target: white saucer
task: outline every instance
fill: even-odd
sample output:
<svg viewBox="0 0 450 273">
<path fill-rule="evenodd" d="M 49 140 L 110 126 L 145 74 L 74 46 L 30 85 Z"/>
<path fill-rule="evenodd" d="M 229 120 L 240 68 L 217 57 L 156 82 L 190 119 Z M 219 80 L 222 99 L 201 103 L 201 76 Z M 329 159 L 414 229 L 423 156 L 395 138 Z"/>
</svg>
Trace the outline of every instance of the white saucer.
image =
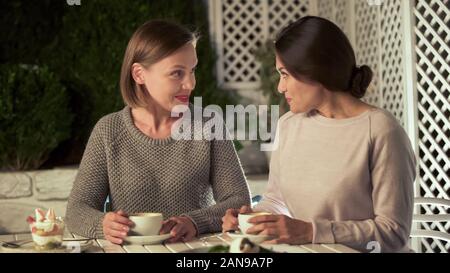
<svg viewBox="0 0 450 273">
<path fill-rule="evenodd" d="M 88 248 L 93 247 L 92 240 L 87 240 L 85 241 L 64 241 L 61 247 L 49 250 L 35 250 L 33 242 L 24 243 L 20 247 L 16 248 L 4 247 L 0 245 L 0 253 L 78 253 L 86 251 Z"/>
<path fill-rule="evenodd" d="M 142 236 L 128 236 L 124 238 L 124 242 L 130 244 L 148 245 L 155 244 L 159 244 L 165 240 L 171 237 L 171 235 L 169 234 L 164 234 L 162 235 Z"/>
<path fill-rule="evenodd" d="M 235 233 L 227 232 L 227 235 L 231 237 L 234 241 L 234 239 L 246 238 L 250 240 L 252 242 L 256 244 L 259 244 L 263 242 L 271 239 L 272 237 L 268 235 L 253 235 L 249 234 Z"/>
<path fill-rule="evenodd" d="M 180 251 L 180 253 L 209 253 L 209 252 L 212 247 L 208 246 L 210 247 L 202 247 L 191 249 Z"/>
</svg>

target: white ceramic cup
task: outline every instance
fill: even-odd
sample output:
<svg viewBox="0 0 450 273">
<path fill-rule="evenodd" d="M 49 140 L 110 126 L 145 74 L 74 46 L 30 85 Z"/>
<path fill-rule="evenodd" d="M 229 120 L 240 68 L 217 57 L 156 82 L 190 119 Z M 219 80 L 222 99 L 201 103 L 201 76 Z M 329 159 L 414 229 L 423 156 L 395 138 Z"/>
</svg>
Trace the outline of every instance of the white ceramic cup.
<svg viewBox="0 0 450 273">
<path fill-rule="evenodd" d="M 159 232 L 162 226 L 163 218 L 162 213 L 136 213 L 129 215 L 129 218 L 135 225 L 130 229 L 129 236 L 146 236 L 159 235 Z"/>
<path fill-rule="evenodd" d="M 253 226 L 253 224 L 248 222 L 248 220 L 256 216 L 263 215 L 271 215 L 271 213 L 267 212 L 251 212 L 249 213 L 243 213 L 238 215 L 238 220 L 240 229 L 243 234 L 247 234 L 247 230 Z"/>
</svg>

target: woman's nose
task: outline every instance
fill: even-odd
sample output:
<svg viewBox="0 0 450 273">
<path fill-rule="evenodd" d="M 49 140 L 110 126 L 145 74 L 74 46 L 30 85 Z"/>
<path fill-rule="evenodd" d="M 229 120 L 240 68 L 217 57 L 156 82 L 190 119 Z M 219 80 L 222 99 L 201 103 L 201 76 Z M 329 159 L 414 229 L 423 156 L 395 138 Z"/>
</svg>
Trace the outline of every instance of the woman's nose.
<svg viewBox="0 0 450 273">
<path fill-rule="evenodd" d="M 183 85 L 183 89 L 193 90 L 195 86 L 196 82 L 195 78 L 194 76 L 190 76 L 192 77 L 188 77 L 184 82 Z"/>
<path fill-rule="evenodd" d="M 286 90 L 285 85 L 281 79 L 280 80 L 278 84 L 278 87 L 277 88 L 278 92 L 282 94 L 286 92 Z"/>
</svg>

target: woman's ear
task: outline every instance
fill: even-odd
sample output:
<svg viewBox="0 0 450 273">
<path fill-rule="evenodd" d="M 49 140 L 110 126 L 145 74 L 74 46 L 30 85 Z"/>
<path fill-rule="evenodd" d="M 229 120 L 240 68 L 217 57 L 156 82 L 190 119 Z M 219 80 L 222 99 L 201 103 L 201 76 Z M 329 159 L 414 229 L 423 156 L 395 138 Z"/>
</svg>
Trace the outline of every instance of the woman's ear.
<svg viewBox="0 0 450 273">
<path fill-rule="evenodd" d="M 136 63 L 134 63 L 131 68 L 131 73 L 134 80 L 137 84 L 141 84 L 141 85 L 145 83 L 144 71 L 144 67 L 140 64 Z"/>
</svg>

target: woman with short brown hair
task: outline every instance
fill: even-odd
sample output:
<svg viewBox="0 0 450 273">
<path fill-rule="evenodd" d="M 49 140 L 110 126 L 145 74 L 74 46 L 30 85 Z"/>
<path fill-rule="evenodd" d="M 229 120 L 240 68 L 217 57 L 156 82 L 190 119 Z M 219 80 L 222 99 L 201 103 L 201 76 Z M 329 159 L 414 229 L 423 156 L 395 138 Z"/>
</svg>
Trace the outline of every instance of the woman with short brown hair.
<svg viewBox="0 0 450 273">
<path fill-rule="evenodd" d="M 220 231 L 221 218 L 227 207 L 239 207 L 250 202 L 249 190 L 233 144 L 230 140 L 177 140 L 171 137 L 172 126 L 178 121 L 180 117 L 171 117 L 171 110 L 178 106 L 189 105 L 189 97 L 195 86 L 195 68 L 197 64 L 197 57 L 195 47 L 196 35 L 179 25 L 165 21 L 149 21 L 140 27 L 133 35 L 126 50 L 122 68 L 120 85 L 123 98 L 127 106 L 122 110 L 103 117 L 95 126 L 88 142 L 68 203 L 66 218 L 67 226 L 72 232 L 88 237 L 100 238 L 104 237 L 114 243 L 121 244 L 127 235 L 132 224 L 127 214 L 142 212 L 161 212 L 166 219 L 160 232 L 172 234 L 171 242 L 182 240 L 187 241 L 200 233 Z M 102 208 L 108 195 L 113 212 L 104 213 Z"/>
</svg>

